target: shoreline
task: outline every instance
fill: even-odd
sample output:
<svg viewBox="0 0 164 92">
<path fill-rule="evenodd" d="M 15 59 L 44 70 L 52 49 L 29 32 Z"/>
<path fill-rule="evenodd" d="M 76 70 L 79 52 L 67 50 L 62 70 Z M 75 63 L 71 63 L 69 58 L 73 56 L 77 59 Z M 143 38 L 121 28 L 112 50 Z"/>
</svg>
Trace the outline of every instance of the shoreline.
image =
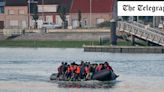
<svg viewBox="0 0 164 92">
<path fill-rule="evenodd" d="M 83 45 L 84 51 L 85 52 L 103 52 L 118 53 L 164 53 L 164 47 L 160 46 L 102 46 L 96 45 L 98 46 L 94 45 L 94 46 L 89 45 L 85 45 L 84 47 Z"/>
<path fill-rule="evenodd" d="M 84 45 L 89 45 L 93 46 L 96 45 L 100 45 L 100 42 L 95 40 L 0 40 L 0 47 L 4 47 L 15 48 L 19 47 L 22 48 L 83 48 Z M 118 41 L 118 46 L 129 46 L 131 43 L 124 41 Z M 102 45 L 100 46 L 110 46 L 111 44 L 112 43 L 108 42 Z"/>
<path fill-rule="evenodd" d="M 70 41 L 72 40 L 64 41 L 59 41 L 53 40 L 55 41 L 51 40 L 0 40 L 0 47 L 4 47 L 15 48 L 82 48 L 84 44 L 91 45 L 95 45 L 99 43 L 98 41 L 76 41 L 74 40 Z"/>
</svg>

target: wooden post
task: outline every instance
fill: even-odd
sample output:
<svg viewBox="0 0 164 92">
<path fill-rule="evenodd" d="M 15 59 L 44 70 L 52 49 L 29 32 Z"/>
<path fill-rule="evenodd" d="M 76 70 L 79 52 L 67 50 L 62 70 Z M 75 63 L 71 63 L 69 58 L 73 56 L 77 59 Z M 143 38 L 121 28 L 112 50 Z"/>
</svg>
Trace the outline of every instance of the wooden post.
<svg viewBox="0 0 164 92">
<path fill-rule="evenodd" d="M 117 41 L 116 28 L 116 22 L 113 18 L 110 22 L 111 34 L 111 44 L 113 45 L 117 45 Z"/>
<path fill-rule="evenodd" d="M 133 43 L 131 43 L 133 47 L 135 44 L 135 36 L 133 35 L 131 35 L 131 41 Z"/>
</svg>

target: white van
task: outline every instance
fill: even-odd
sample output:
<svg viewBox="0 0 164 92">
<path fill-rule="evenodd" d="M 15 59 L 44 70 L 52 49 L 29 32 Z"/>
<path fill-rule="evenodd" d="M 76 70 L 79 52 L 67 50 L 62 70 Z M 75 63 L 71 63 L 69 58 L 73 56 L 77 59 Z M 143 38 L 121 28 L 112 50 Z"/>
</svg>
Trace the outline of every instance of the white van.
<svg viewBox="0 0 164 92">
<path fill-rule="evenodd" d="M 42 25 L 42 28 L 51 29 L 55 29 L 63 27 L 60 25 L 48 22 L 44 22 Z"/>
</svg>

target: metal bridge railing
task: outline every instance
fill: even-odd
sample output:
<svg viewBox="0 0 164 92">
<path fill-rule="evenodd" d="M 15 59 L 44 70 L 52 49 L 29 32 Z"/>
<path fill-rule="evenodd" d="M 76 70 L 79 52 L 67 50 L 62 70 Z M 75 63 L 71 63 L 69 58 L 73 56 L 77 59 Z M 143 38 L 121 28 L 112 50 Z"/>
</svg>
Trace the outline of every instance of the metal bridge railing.
<svg viewBox="0 0 164 92">
<path fill-rule="evenodd" d="M 118 27 L 120 31 L 124 31 L 125 32 L 136 36 L 145 40 L 147 40 L 151 42 L 153 42 L 162 46 L 164 46 L 164 34 L 163 36 L 162 32 L 157 32 L 160 30 L 155 30 L 152 28 L 146 28 L 142 25 L 144 24 L 135 23 L 131 23 L 120 21 L 118 23 Z"/>
</svg>

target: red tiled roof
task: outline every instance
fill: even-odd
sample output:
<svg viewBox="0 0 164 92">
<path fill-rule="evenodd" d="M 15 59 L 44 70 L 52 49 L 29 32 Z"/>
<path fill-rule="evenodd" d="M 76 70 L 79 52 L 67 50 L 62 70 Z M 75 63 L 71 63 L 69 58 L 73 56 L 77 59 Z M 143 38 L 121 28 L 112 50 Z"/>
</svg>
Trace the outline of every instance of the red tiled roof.
<svg viewBox="0 0 164 92">
<path fill-rule="evenodd" d="M 5 0 L 6 5 L 4 6 L 27 6 L 27 0 Z"/>
<path fill-rule="evenodd" d="M 112 12 L 112 4 L 113 0 L 92 0 L 92 6 L 91 4 L 92 8 L 92 13 L 107 13 Z M 78 9 L 80 9 L 82 13 L 89 13 L 90 11 L 90 0 L 73 0 L 72 5 L 70 11 L 72 13 L 77 13 Z"/>
</svg>

